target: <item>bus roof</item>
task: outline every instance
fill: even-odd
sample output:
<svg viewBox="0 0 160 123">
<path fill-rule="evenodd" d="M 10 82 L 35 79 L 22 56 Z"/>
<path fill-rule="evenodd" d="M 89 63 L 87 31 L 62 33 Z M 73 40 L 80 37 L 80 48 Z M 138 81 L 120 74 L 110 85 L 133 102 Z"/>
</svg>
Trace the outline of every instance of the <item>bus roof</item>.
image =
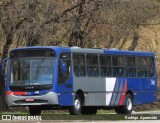
<svg viewBox="0 0 160 123">
<path fill-rule="evenodd" d="M 154 56 L 155 54 L 154 52 L 150 52 L 138 51 L 129 51 L 125 50 L 111 49 L 103 49 L 93 48 L 89 48 L 73 47 L 69 47 L 53 46 L 30 46 L 32 47 L 28 47 L 16 48 L 11 51 L 17 50 L 36 49 L 52 49 L 64 52 L 64 51 L 69 50 L 70 52 L 81 53 L 96 53 L 103 54 L 118 55 L 132 55 L 136 56 L 134 55 L 139 56 Z"/>
</svg>

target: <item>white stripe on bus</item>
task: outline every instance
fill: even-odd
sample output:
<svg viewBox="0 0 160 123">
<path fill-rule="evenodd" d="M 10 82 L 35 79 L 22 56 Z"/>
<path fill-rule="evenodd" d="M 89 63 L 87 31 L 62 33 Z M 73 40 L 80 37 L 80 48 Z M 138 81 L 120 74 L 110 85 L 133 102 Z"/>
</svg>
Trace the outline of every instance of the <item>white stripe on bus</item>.
<svg viewBox="0 0 160 123">
<path fill-rule="evenodd" d="M 106 91 L 109 91 L 113 92 L 115 86 L 116 80 L 116 78 L 107 78 L 105 79 L 106 83 Z M 107 95 L 106 93 L 106 105 L 108 106 L 110 103 L 112 97 L 112 93 L 108 93 Z"/>
</svg>

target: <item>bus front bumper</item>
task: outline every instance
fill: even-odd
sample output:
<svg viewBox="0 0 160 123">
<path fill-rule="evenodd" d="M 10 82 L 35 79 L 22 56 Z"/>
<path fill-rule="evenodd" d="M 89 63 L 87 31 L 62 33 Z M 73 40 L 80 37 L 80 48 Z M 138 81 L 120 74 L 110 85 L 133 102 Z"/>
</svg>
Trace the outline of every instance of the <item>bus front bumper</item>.
<svg viewBox="0 0 160 123">
<path fill-rule="evenodd" d="M 6 100 L 9 107 L 14 106 L 29 106 L 33 105 L 31 106 L 36 105 L 58 105 L 58 97 L 57 93 L 51 92 L 48 93 L 44 95 L 30 96 L 24 96 L 10 95 L 6 95 Z"/>
</svg>

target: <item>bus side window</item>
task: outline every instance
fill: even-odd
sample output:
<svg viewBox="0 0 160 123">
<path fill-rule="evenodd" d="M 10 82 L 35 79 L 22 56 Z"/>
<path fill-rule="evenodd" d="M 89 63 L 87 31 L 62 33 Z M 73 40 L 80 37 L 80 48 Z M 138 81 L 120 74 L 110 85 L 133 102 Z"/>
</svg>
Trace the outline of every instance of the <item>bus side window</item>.
<svg viewBox="0 0 160 123">
<path fill-rule="evenodd" d="M 74 74 L 77 76 L 86 76 L 86 68 L 85 59 L 85 55 L 83 54 L 73 54 L 73 62 L 74 66 L 73 64 L 74 68 Z"/>
<path fill-rule="evenodd" d="M 147 77 L 147 58 L 145 57 L 138 57 L 136 58 L 137 70 L 137 77 Z"/>
<path fill-rule="evenodd" d="M 133 56 L 126 56 L 125 59 L 126 63 L 125 61 L 126 68 L 126 72 L 124 73 L 126 73 L 126 77 L 136 77 L 136 68 L 135 64 L 136 66 L 135 61 L 135 57 Z"/>
<path fill-rule="evenodd" d="M 148 77 L 154 77 L 154 69 L 148 69 Z"/>
<path fill-rule="evenodd" d="M 102 77 L 107 76 L 111 76 L 111 56 L 104 55 L 100 55 L 99 59 L 100 57 L 100 74 Z"/>
<path fill-rule="evenodd" d="M 59 62 L 58 73 L 59 77 L 57 78 L 59 78 L 58 83 L 61 84 L 65 83 L 69 78 L 71 67 L 70 69 L 71 65 L 71 55 L 68 53 L 63 53 L 65 54 L 61 54 L 59 58 Z M 66 71 L 67 72 L 63 73 L 61 67 L 62 69 L 62 61 L 66 66 Z"/>
<path fill-rule="evenodd" d="M 87 75 L 90 76 L 99 76 L 99 72 L 98 61 L 98 55 L 90 55 L 88 53 L 86 58 L 87 60 Z"/>
<path fill-rule="evenodd" d="M 148 71 L 148 77 L 154 77 L 154 58 L 153 57 L 149 57 L 148 60 L 148 65 L 147 63 Z"/>
<path fill-rule="evenodd" d="M 113 70 L 113 76 L 116 77 L 123 77 L 124 75 L 124 65 L 123 56 L 112 56 L 112 60 Z"/>
</svg>

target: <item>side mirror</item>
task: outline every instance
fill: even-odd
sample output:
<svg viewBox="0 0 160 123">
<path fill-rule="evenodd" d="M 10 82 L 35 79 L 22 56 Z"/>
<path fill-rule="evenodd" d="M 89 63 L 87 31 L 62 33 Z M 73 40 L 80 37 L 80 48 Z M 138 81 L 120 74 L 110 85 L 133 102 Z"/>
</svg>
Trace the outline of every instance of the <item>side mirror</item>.
<svg viewBox="0 0 160 123">
<path fill-rule="evenodd" d="M 1 67 L 2 71 L 1 69 L 1 73 L 5 78 L 7 74 L 6 73 L 5 69 L 6 63 L 8 59 L 9 58 L 6 58 L 2 60 Z"/>
<path fill-rule="evenodd" d="M 67 67 L 65 63 L 61 60 L 61 68 L 62 74 L 65 74 L 67 71 Z"/>
</svg>

